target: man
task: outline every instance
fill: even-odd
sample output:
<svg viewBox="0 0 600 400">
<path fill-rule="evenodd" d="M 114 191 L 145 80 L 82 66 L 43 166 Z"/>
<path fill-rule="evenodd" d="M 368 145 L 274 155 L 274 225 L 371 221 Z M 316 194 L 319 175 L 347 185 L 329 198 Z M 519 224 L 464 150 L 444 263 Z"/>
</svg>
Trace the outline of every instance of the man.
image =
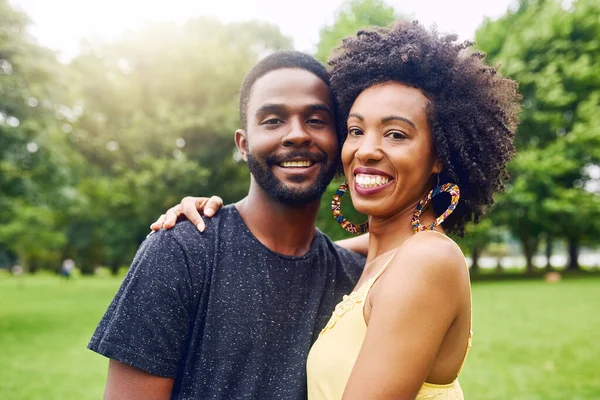
<svg viewBox="0 0 600 400">
<path fill-rule="evenodd" d="M 89 348 L 110 358 L 105 399 L 302 399 L 306 397 L 305 361 L 311 344 L 343 295 L 351 291 L 364 264 L 364 258 L 335 245 L 315 227 L 320 198 L 335 172 L 339 161 L 339 138 L 336 134 L 335 110 L 326 69 L 312 57 L 298 52 L 277 52 L 263 59 L 245 77 L 240 94 L 240 118 L 243 128 L 235 132 L 235 143 L 252 173 L 249 194 L 236 204 L 227 206 L 206 223 L 208 228 L 202 235 L 190 221 L 181 222 L 173 229 L 153 234 L 142 244 L 124 281 L 91 340 Z"/>
</svg>

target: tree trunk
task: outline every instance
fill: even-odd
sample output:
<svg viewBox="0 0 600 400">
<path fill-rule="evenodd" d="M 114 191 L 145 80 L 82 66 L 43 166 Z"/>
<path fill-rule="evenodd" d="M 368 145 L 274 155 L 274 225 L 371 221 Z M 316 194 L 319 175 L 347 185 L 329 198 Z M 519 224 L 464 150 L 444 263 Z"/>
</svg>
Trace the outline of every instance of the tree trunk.
<svg viewBox="0 0 600 400">
<path fill-rule="evenodd" d="M 523 252 L 526 259 L 526 274 L 530 274 L 534 272 L 533 257 L 537 248 L 538 242 L 537 238 L 525 237 L 520 238 L 520 239 Z"/>
<path fill-rule="evenodd" d="M 546 245 L 545 254 L 547 259 L 546 268 L 547 272 L 552 270 L 551 259 L 553 252 L 553 239 L 552 235 L 548 234 L 547 233 L 546 240 Z"/>
<path fill-rule="evenodd" d="M 481 254 L 481 250 L 480 246 L 474 246 L 471 250 L 471 256 L 472 260 L 471 271 L 472 273 L 476 273 L 479 272 L 480 267 L 479 266 L 478 261 Z"/>
<path fill-rule="evenodd" d="M 496 272 L 499 273 L 503 273 L 504 271 L 502 264 L 502 257 L 498 257 L 497 259 Z"/>
<path fill-rule="evenodd" d="M 579 249 L 580 246 L 578 238 L 568 238 L 568 247 L 569 259 L 567 267 L 568 270 L 579 270 L 580 268 L 578 261 Z"/>
<path fill-rule="evenodd" d="M 119 263 L 117 262 L 111 262 L 110 265 L 110 270 L 112 275 L 115 276 L 118 274 L 119 267 Z"/>
</svg>

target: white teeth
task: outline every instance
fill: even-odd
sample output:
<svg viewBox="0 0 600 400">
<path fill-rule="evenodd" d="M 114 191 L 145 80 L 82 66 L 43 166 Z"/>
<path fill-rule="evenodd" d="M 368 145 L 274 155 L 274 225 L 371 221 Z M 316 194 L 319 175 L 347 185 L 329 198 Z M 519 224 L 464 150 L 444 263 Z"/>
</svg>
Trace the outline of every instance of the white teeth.
<svg viewBox="0 0 600 400">
<path fill-rule="evenodd" d="M 299 161 L 290 161 L 282 162 L 280 165 L 285 168 L 291 168 L 310 167 L 312 164 L 312 162 L 307 160 L 303 160 Z"/>
<path fill-rule="evenodd" d="M 390 182 L 390 178 L 386 176 L 377 175 L 357 174 L 355 177 L 357 185 L 362 188 L 371 188 L 385 185 Z"/>
</svg>

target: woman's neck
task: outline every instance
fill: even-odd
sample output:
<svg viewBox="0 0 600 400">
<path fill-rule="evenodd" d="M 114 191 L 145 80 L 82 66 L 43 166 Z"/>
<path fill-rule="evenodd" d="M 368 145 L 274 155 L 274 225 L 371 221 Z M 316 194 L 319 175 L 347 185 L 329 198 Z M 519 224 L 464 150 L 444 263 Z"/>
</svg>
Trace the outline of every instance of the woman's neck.
<svg viewBox="0 0 600 400">
<path fill-rule="evenodd" d="M 369 216 L 369 248 L 367 258 L 367 264 L 377 257 L 398 247 L 404 243 L 407 239 L 414 235 L 411 224 L 413 215 L 418 202 L 409 206 L 391 216 L 381 218 L 374 216 Z M 419 219 L 422 225 L 428 225 L 432 223 L 436 217 L 432 208 L 428 207 L 421 215 Z"/>
</svg>

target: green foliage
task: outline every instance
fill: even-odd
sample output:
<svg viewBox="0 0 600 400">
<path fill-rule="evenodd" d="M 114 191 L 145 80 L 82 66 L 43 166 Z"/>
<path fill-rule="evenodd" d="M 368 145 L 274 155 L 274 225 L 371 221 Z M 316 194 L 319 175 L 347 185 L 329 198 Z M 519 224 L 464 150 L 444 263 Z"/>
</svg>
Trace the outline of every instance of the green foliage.
<svg viewBox="0 0 600 400">
<path fill-rule="evenodd" d="M 69 176 L 67 163 L 52 146 L 59 126 L 54 113 L 59 107 L 57 102 L 62 98 L 60 74 L 63 70 L 52 53 L 36 44 L 26 32 L 28 20 L 26 16 L 12 9 L 5 0 L 0 1 L 0 259 L 9 260 L 16 258 L 33 269 L 57 259 L 64 240 L 64 234 L 56 231 L 58 220 L 52 209 L 65 200 L 63 190 Z"/>
<path fill-rule="evenodd" d="M 328 235 L 333 240 L 339 240 L 356 236 L 341 228 L 341 227 L 333 217 L 331 206 L 331 201 L 340 184 L 346 180 L 340 177 L 333 180 L 324 194 L 321 202 L 317 219 L 317 227 Z M 353 208 L 350 194 L 346 193 L 342 199 L 342 212 L 345 218 L 356 224 L 361 224 L 367 220 L 368 217 L 358 212 Z"/>
<path fill-rule="evenodd" d="M 47 179 L 55 181 L 47 149 L 42 142 L 47 136 L 47 130 L 52 128 L 48 121 L 52 113 L 53 103 L 49 92 L 54 88 L 51 71 L 58 66 L 52 54 L 34 43 L 26 33 L 27 17 L 11 8 L 5 0 L 0 0 L 0 209 L 7 207 L 11 199 L 18 197 L 31 199 L 44 193 L 43 187 Z"/>
<path fill-rule="evenodd" d="M 387 26 L 399 18 L 394 8 L 387 5 L 381 0 L 346 0 L 339 8 L 337 14 L 336 19 L 333 25 L 323 27 L 320 32 L 320 39 L 317 48 L 316 58 L 325 63 L 332 50 L 341 44 L 342 39 L 348 36 L 356 34 L 359 29 L 374 26 Z"/>
<path fill-rule="evenodd" d="M 518 81 L 523 95 L 524 108 L 516 138 L 519 153 L 511 168 L 512 182 L 505 194 L 499 198 L 498 217 L 521 242 L 529 263 L 541 236 L 545 234 L 577 242 L 599 233 L 597 220 L 600 215 L 600 200 L 597 194 L 585 190 L 586 183 L 590 178 L 586 171 L 599 162 L 600 134 L 597 123 L 600 94 L 600 24 L 600 3 L 593 0 L 574 1 L 567 9 L 564 3 L 556 0 L 522 0 L 517 8 L 496 21 L 487 20 L 476 34 L 476 41 L 479 47 L 488 53 L 488 57 L 502 66 L 502 71 Z"/>
<path fill-rule="evenodd" d="M 291 40 L 281 34 L 275 26 L 259 22 L 223 24 L 213 19 L 195 19 L 183 24 L 153 24 L 111 43 L 88 43 L 68 66 L 58 64 L 53 55 L 36 44 L 25 34 L 27 19 L 0 0 L 1 11 L 0 42 L 0 185 L 0 222 L 6 223 L 0 231 L 0 252 L 2 260 L 19 259 L 23 263 L 41 259 L 56 270 L 66 256 L 75 259 L 84 273 L 91 273 L 98 265 L 107 265 L 114 271 L 130 262 L 136 249 L 148 232 L 148 224 L 185 195 L 218 193 L 228 202 L 241 198 L 247 192 L 248 172 L 234 157 L 233 133 L 238 126 L 237 101 L 239 86 L 245 73 L 266 53 L 291 47 Z"/>
<path fill-rule="evenodd" d="M 15 252 L 24 268 L 34 270 L 41 266 L 58 265 L 57 254 L 65 244 L 66 238 L 63 232 L 57 229 L 56 214 L 50 209 L 46 207 L 33 206 L 15 201 L 14 206 L 10 211 L 17 217 L 4 224 L 0 224 L 0 242 L 3 243 Z"/>
<path fill-rule="evenodd" d="M 0 267 L 18 263 L 34 268 L 58 269 L 63 258 L 73 258 L 84 274 L 92 273 L 98 266 L 107 266 L 114 272 L 129 263 L 153 220 L 184 196 L 220 194 L 228 204 L 246 195 L 249 177 L 235 150 L 232 133 L 239 126 L 237 104 L 239 85 L 244 75 L 265 53 L 291 47 L 291 41 L 273 25 L 257 22 L 225 24 L 210 18 L 193 19 L 184 24 L 151 24 L 113 42 L 89 42 L 69 65 L 64 65 L 26 33 L 28 18 L 0 0 Z M 491 245 L 505 240 L 507 230 L 519 240 L 530 261 L 542 237 L 568 241 L 575 253 L 580 244 L 593 244 L 600 233 L 600 207 L 598 194 L 590 190 L 600 158 L 600 38 L 599 4 L 593 0 L 576 0 L 566 8 L 558 0 L 523 0 L 499 20 L 486 20 L 477 34 L 477 43 L 501 69 L 519 81 L 524 98 L 523 122 L 517 135 L 518 157 L 510 167 L 512 176 L 507 192 L 499 196 L 491 213 L 460 242 L 466 252 L 475 257 Z M 334 23 L 321 29 L 317 57 L 323 62 L 344 37 L 368 26 L 388 26 L 400 15 L 381 0 L 346 0 L 339 9 Z M 331 217 L 330 200 L 341 179 L 328 186 L 318 217 L 317 226 L 335 240 L 350 236 Z M 367 218 L 353 211 L 349 197 L 343 203 L 345 217 L 358 224 Z"/>
</svg>

